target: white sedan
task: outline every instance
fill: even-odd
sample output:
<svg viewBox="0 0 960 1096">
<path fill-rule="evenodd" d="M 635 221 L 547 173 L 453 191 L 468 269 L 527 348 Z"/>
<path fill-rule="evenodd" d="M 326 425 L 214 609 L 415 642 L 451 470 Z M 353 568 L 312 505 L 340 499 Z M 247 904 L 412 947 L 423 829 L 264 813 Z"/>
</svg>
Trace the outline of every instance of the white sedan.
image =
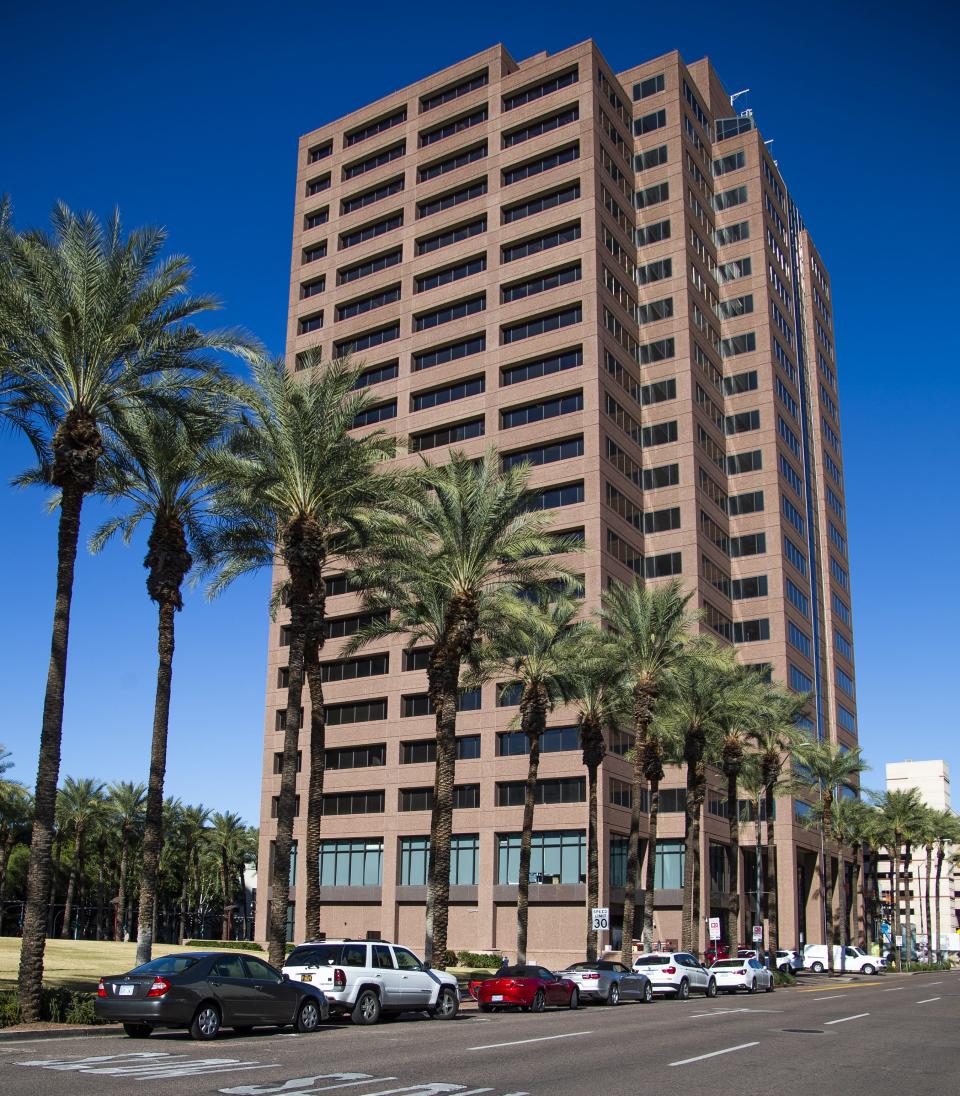
<svg viewBox="0 0 960 1096">
<path fill-rule="evenodd" d="M 711 966 L 710 972 L 715 978 L 718 990 L 734 994 L 740 988 L 752 994 L 761 989 L 772 993 L 774 989 L 773 974 L 755 958 L 720 959 Z"/>
</svg>

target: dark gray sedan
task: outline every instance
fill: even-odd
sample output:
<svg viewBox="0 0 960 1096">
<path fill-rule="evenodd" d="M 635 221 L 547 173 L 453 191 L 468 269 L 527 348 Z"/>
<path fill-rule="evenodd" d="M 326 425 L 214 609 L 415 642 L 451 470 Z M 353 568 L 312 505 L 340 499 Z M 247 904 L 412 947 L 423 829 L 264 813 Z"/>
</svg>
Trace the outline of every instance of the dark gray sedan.
<svg viewBox="0 0 960 1096">
<path fill-rule="evenodd" d="M 103 977 L 99 981 L 95 1010 L 98 1019 L 121 1023 L 129 1037 L 148 1037 L 155 1028 L 188 1028 L 193 1039 L 212 1040 L 223 1026 L 244 1034 L 257 1025 L 294 1026 L 301 1032 L 311 1032 L 328 1019 L 329 1007 L 323 992 L 310 984 L 290 980 L 261 958 L 234 952 L 195 952 L 163 956 L 123 974 Z"/>
<path fill-rule="evenodd" d="M 593 962 L 580 962 L 573 964 L 559 974 L 576 983 L 579 988 L 580 1000 L 597 1000 L 609 1005 L 617 1005 L 622 1000 L 632 1000 L 650 1003 L 653 999 L 652 984 L 646 975 L 631 970 L 619 962 L 607 960 L 600 960 Z"/>
</svg>

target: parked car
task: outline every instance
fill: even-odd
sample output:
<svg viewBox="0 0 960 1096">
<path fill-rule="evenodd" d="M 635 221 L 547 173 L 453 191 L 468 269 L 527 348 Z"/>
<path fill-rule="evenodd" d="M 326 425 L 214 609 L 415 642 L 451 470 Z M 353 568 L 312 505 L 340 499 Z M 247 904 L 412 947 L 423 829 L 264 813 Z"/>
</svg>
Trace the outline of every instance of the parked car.
<svg viewBox="0 0 960 1096">
<path fill-rule="evenodd" d="M 647 975 L 651 980 L 654 994 L 670 994 L 679 1000 L 686 1000 L 692 992 L 700 992 L 713 999 L 717 993 L 717 983 L 711 972 L 690 953 L 672 952 L 639 955 L 634 962 L 633 969 Z"/>
<path fill-rule="evenodd" d="M 838 971 L 842 968 L 847 972 L 871 975 L 878 973 L 886 968 L 887 962 L 885 958 L 869 955 L 857 946 L 847 946 L 844 952 L 840 945 L 833 945 L 833 962 L 834 970 Z M 819 973 L 828 969 L 829 961 L 827 944 L 810 944 L 804 949 L 803 960 L 803 968 Z"/>
<path fill-rule="evenodd" d="M 477 999 L 479 986 L 484 981 L 496 976 L 496 972 L 492 970 L 483 972 L 477 971 L 470 980 L 467 987 L 469 996 L 475 1000 Z"/>
<path fill-rule="evenodd" d="M 731 994 L 740 989 L 752 994 L 762 989 L 769 993 L 774 991 L 773 973 L 755 958 L 742 959 L 738 958 L 729 958 L 715 962 L 710 969 L 719 989 Z"/>
<path fill-rule="evenodd" d="M 720 959 L 728 958 L 731 953 L 730 945 L 720 942 L 711 943 L 705 950 L 704 955 L 704 961 L 708 966 Z"/>
<path fill-rule="evenodd" d="M 148 1037 L 155 1028 L 187 1028 L 195 1040 L 212 1040 L 223 1026 L 242 1034 L 259 1025 L 294 1026 L 301 1032 L 313 1032 L 329 1017 L 329 1005 L 320 987 L 291 981 L 261 958 L 235 952 L 206 952 L 200 951 L 159 957 L 124 974 L 100 977 L 94 1005 L 97 1018 L 122 1024 L 129 1037 Z"/>
<path fill-rule="evenodd" d="M 803 969 L 803 962 L 802 958 L 798 952 L 792 949 L 778 949 L 776 956 L 776 964 L 779 972 L 794 974 Z"/>
<path fill-rule="evenodd" d="M 621 963 L 607 959 L 593 962 L 578 962 L 561 971 L 560 975 L 575 983 L 578 988 L 580 999 L 601 1001 L 608 1005 L 615 1006 L 622 1000 L 638 1000 L 649 1004 L 653 998 L 652 983 L 645 973 L 632 971 Z"/>
<path fill-rule="evenodd" d="M 576 983 L 541 966 L 533 965 L 516 965 L 504 967 L 492 978 L 482 981 L 478 987 L 478 1003 L 480 1011 L 489 1012 L 495 1009 L 515 1007 L 534 1012 L 541 1012 L 548 1004 L 575 1009 L 579 1006 L 579 989 Z"/>
<path fill-rule="evenodd" d="M 736 957 L 740 959 L 761 959 L 760 951 L 755 948 L 741 947 L 737 949 Z"/>
<path fill-rule="evenodd" d="M 375 1024 L 384 1013 L 394 1015 L 407 1011 L 424 1011 L 433 1017 L 446 1020 L 455 1018 L 459 1010 L 460 996 L 456 978 L 448 973 L 428 968 L 407 948 L 385 941 L 327 940 L 300 945 L 287 957 L 282 971 L 293 980 L 315 986 L 324 992 L 332 1012 L 349 1014 L 355 1023 L 363 1025 Z"/>
</svg>

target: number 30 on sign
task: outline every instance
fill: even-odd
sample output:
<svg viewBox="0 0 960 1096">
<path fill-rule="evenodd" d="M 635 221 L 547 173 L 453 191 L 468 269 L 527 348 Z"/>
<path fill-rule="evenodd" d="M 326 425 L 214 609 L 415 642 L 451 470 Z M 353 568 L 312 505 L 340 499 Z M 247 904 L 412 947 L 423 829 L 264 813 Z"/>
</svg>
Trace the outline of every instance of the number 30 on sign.
<svg viewBox="0 0 960 1096">
<path fill-rule="evenodd" d="M 593 930 L 605 930 L 609 929 L 609 908 L 593 908 L 591 912 L 592 914 L 591 926 Z"/>
</svg>

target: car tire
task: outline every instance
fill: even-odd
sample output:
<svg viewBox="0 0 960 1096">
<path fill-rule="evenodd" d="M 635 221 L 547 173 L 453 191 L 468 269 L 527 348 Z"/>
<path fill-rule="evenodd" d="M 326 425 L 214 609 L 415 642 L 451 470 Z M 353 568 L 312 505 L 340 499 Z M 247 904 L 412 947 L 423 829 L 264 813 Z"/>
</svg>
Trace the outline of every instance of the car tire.
<svg viewBox="0 0 960 1096">
<path fill-rule="evenodd" d="M 861 969 L 861 973 L 868 975 L 872 975 L 876 974 L 876 968 L 871 964 L 865 964 Z"/>
<path fill-rule="evenodd" d="M 148 1038 L 152 1033 L 153 1029 L 150 1025 L 143 1023 L 123 1023 L 123 1029 L 126 1035 L 131 1038 Z"/>
<path fill-rule="evenodd" d="M 757 993 L 757 988 L 756 979 L 754 978 L 747 986 L 747 994 L 753 995 Z"/>
<path fill-rule="evenodd" d="M 644 987 L 642 1001 L 646 1004 L 652 1003 L 654 996 L 651 982 L 647 982 Z"/>
<path fill-rule="evenodd" d="M 579 991 L 575 985 L 571 992 L 568 1004 L 569 1010 L 575 1010 L 579 1008 Z"/>
<path fill-rule="evenodd" d="M 775 987 L 774 986 L 774 982 L 771 976 L 771 980 L 768 986 L 766 987 L 765 992 L 770 993 L 774 992 Z"/>
<path fill-rule="evenodd" d="M 459 1012 L 459 996 L 450 986 L 441 988 L 439 993 L 436 1006 L 430 1010 L 429 1015 L 433 1018 L 441 1020 L 454 1020 Z"/>
<path fill-rule="evenodd" d="M 544 1010 L 545 1002 L 545 996 L 542 990 L 537 990 L 529 1007 L 530 1012 L 541 1012 Z"/>
<path fill-rule="evenodd" d="M 199 1041 L 208 1041 L 214 1039 L 219 1033 L 221 1021 L 219 1010 L 213 1002 L 208 1001 L 202 1003 L 197 1009 L 190 1026 L 190 1034 L 193 1039 Z"/>
<path fill-rule="evenodd" d="M 818 974 L 823 973 L 824 969 L 824 965 L 818 961 L 812 964 L 810 968 L 812 972 Z"/>
<path fill-rule="evenodd" d="M 610 1006 L 617 1006 L 620 1001 L 620 992 L 619 983 L 613 982 L 609 988 L 605 1003 Z"/>
<path fill-rule="evenodd" d="M 493 1011 L 492 1005 L 485 1003 L 479 1003 L 478 1008 L 480 1012 L 488 1013 Z"/>
<path fill-rule="evenodd" d="M 690 993 L 689 980 L 683 977 L 679 986 L 675 996 L 677 1000 L 681 1000 L 685 1001 L 689 999 Z"/>
<path fill-rule="evenodd" d="M 375 1025 L 380 1019 L 382 1010 L 379 997 L 373 989 L 367 989 L 360 992 L 351 1014 L 352 1023 L 363 1026 Z"/>
<path fill-rule="evenodd" d="M 322 1015 L 319 1003 L 309 998 L 301 1002 L 298 1009 L 295 1024 L 296 1031 L 300 1033 L 312 1033 L 318 1029 L 322 1021 Z"/>
<path fill-rule="evenodd" d="M 708 998 L 712 999 L 717 997 L 717 985 L 714 978 L 709 978 L 708 984 L 705 996 Z"/>
</svg>

